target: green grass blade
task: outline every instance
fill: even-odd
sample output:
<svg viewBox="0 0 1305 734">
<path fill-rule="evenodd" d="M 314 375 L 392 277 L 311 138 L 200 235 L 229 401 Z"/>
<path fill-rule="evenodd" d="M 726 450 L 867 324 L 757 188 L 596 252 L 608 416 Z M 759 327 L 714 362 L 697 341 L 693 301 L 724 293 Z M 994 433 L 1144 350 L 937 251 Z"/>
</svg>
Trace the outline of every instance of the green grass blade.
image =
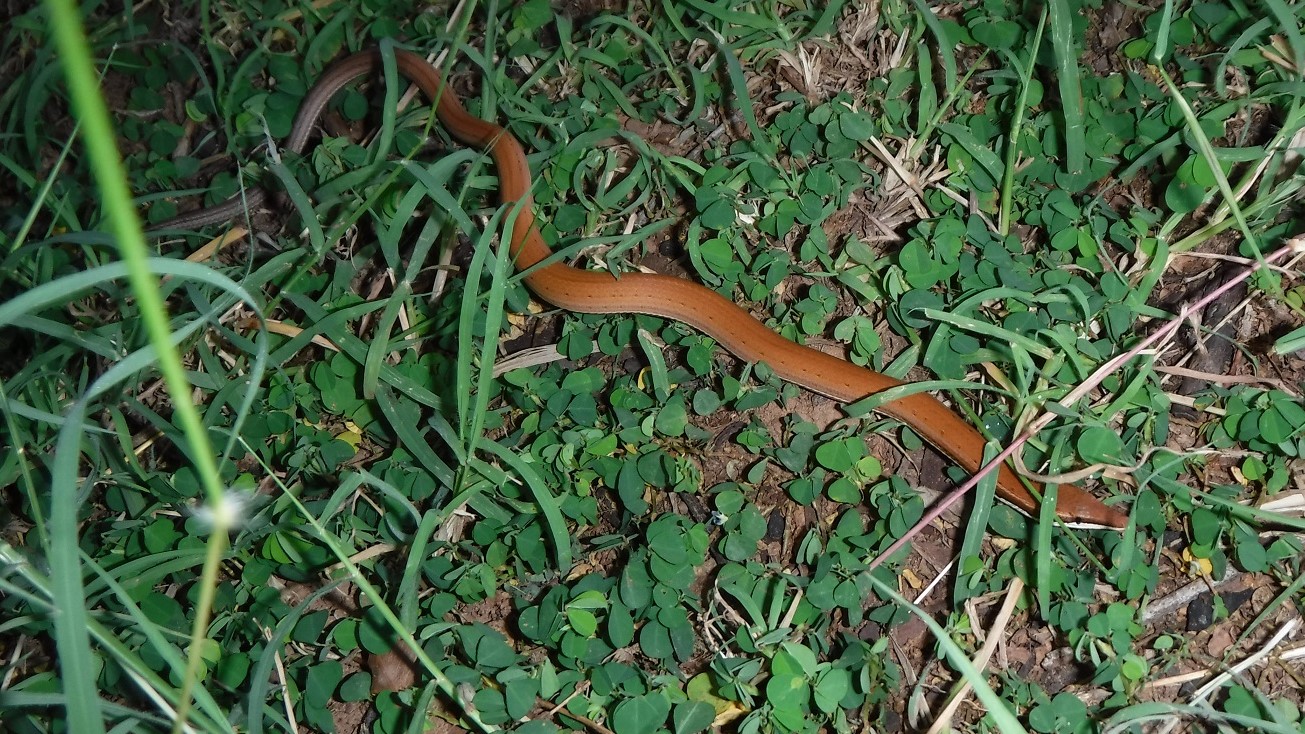
<svg viewBox="0 0 1305 734">
<path fill-rule="evenodd" d="M 1086 130 L 1080 79 L 1082 72 L 1078 64 L 1079 50 L 1074 40 L 1073 24 L 1079 13 L 1070 6 L 1069 0 L 1048 0 L 1052 51 L 1054 55 L 1060 99 L 1060 109 L 1064 122 L 1064 169 L 1071 174 L 1079 174 L 1086 166 Z"/>
</svg>

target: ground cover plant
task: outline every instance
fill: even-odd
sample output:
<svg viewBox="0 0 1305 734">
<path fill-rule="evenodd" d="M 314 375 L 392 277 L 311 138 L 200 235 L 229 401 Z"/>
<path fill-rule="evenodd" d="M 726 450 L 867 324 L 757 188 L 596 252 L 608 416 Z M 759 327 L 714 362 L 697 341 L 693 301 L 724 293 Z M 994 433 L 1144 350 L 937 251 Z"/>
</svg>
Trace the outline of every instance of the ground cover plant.
<svg viewBox="0 0 1305 734">
<path fill-rule="evenodd" d="M 1305 46 L 1299 8 L 1282 2 L 1135 4 L 599 2 L 289 4 L 12 5 L 0 33 L 0 289 L 0 437 L 0 728 L 7 732 L 530 731 L 656 732 L 1300 730 L 1301 401 L 1298 173 Z M 450 142 L 423 100 L 381 75 L 338 96 L 319 140 L 299 156 L 282 148 L 300 100 L 327 64 L 353 50 L 393 43 L 431 56 L 474 113 L 505 126 L 528 150 L 544 237 L 567 262 L 618 272 L 644 268 L 696 280 L 735 300 L 781 334 L 940 392 L 1000 449 L 1042 419 L 1018 457 L 1026 472 L 1080 485 L 1131 515 L 1126 530 L 1077 529 L 993 503 L 991 479 L 927 524 L 938 493 L 967 478 L 868 402 L 844 406 L 785 383 L 681 325 L 645 316 L 562 314 L 532 299 L 500 243 L 516 213 L 497 206 L 495 170 L 481 153 Z M 230 226 L 145 240 L 134 217 L 153 222 L 260 186 L 277 195 Z"/>
</svg>

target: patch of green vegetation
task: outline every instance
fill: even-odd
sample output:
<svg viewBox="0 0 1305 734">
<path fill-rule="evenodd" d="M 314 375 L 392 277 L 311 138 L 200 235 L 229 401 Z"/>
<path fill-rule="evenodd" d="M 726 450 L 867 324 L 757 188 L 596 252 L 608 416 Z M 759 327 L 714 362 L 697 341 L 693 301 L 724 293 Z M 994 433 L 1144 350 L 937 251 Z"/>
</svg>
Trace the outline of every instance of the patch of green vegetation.
<svg viewBox="0 0 1305 734">
<path fill-rule="evenodd" d="M 1173 633 L 1142 624 L 1146 606 L 1193 571 L 1218 583 L 1233 568 L 1278 585 L 1218 663 L 1234 665 L 1303 587 L 1300 518 L 1259 504 L 1288 492 L 1305 422 L 1303 402 L 1287 389 L 1217 385 L 1193 400 L 1209 417 L 1197 447 L 1181 443 L 1155 356 L 1110 365 L 1151 330 L 1180 254 L 1217 251 L 1260 260 L 1299 230 L 1295 160 L 1305 48 L 1295 12 L 1277 0 L 1139 8 L 1057 0 L 1043 7 L 984 1 L 943 13 L 919 4 L 662 2 L 579 14 L 535 0 L 451 19 L 383 1 L 361 7 L 207 6 L 86 9 L 84 44 L 70 9 L 54 2 L 14 18 L 0 33 L 9 79 L 0 88 L 0 211 L 3 458 L 0 462 L 0 727 L 12 732 L 195 731 L 334 730 L 349 703 L 374 706 L 373 732 L 420 731 L 427 710 L 479 731 L 855 731 L 896 726 L 933 684 L 888 636 L 920 609 L 901 597 L 921 575 L 943 575 L 957 609 L 927 617 L 946 666 L 977 689 L 988 729 L 1079 732 L 1169 718 L 1278 729 L 1299 725 L 1299 699 L 1237 681 L 1193 701 L 1146 686 L 1209 661 Z M 528 149 L 544 236 L 564 258 L 621 272 L 659 249 L 791 340 L 838 340 L 851 360 L 902 378 L 921 367 L 950 389 L 982 375 L 990 389 L 951 397 L 992 439 L 1008 442 L 1037 410 L 1058 415 L 1022 455 L 1040 473 L 1110 468 L 1097 492 L 1132 508 L 1127 531 L 1076 532 L 999 507 L 981 508 L 951 572 L 883 553 L 922 519 L 927 503 L 863 437 L 899 427 L 870 417 L 820 424 L 767 366 L 731 362 L 712 340 L 664 319 L 617 314 L 530 318 L 525 332 L 557 356 L 496 369 L 518 346 L 531 296 L 499 242 L 514 214 L 496 208 L 494 172 L 481 153 L 447 145 L 423 102 L 396 107 L 401 87 L 351 88 L 332 104 L 332 133 L 300 155 L 281 149 L 300 100 L 330 61 L 384 38 L 451 54 L 443 66 L 475 115 L 504 124 Z M 1049 624 L 1086 672 L 1076 689 L 975 670 L 965 658 L 981 644 L 964 603 L 1008 589 L 1016 578 L 1032 589 L 1018 599 L 1031 624 Z M 260 184 L 284 193 L 282 232 L 190 264 L 197 238 L 142 241 L 127 192 L 155 223 L 200 199 L 211 204 Z M 384 653 L 414 647 L 415 688 L 372 694 Z M 1260 270 L 1252 286 L 1299 319 L 1303 294 L 1278 271 Z M 1236 474 L 1188 472 L 1207 461 L 1200 447 L 1235 455 Z M 1165 565 L 1166 532 L 1182 540 L 1188 567 Z M 112 112 L 113 129 L 96 122 L 97 89 Z M 912 452 L 922 441 L 903 428 L 897 441 Z"/>
</svg>

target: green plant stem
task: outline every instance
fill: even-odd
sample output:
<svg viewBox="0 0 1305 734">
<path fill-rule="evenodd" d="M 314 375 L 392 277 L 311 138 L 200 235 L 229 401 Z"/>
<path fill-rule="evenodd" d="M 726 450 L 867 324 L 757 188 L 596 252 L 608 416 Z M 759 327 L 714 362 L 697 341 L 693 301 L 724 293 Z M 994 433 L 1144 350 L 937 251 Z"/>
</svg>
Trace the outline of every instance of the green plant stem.
<svg viewBox="0 0 1305 734">
<path fill-rule="evenodd" d="M 209 546 L 201 581 L 186 670 L 172 732 L 181 731 L 188 717 L 192 690 L 202 661 L 200 641 L 205 637 L 211 613 L 218 568 L 228 543 L 229 513 L 221 511 L 224 495 L 212 447 L 198 412 L 190 398 L 191 387 L 183 371 L 179 354 L 169 338 L 169 320 L 156 278 L 149 269 L 143 231 L 133 205 L 125 170 L 115 143 L 116 135 L 97 83 L 97 76 L 76 4 L 69 0 L 46 0 L 54 38 L 61 55 L 75 113 L 85 132 L 86 148 L 112 232 L 129 272 L 128 278 L 172 402 L 175 414 L 191 447 L 190 454 L 210 505 L 214 508 Z M 70 731 L 92 733 L 105 730 L 94 706 L 70 706 Z M 65 678 L 65 692 L 72 700 L 83 701 L 95 699 L 94 682 L 88 671 Z M 90 647 L 86 629 L 77 630 L 62 628 L 59 643 Z M 78 596 L 85 601 L 79 574 L 65 583 L 76 584 Z"/>
<path fill-rule="evenodd" d="M 1048 9 L 1044 6 L 1039 18 L 1026 64 L 1022 68 L 1015 59 L 1011 59 L 1012 66 L 1018 68 L 1021 82 L 1019 94 L 1013 110 L 1002 180 L 998 227 L 998 234 L 1004 237 L 1009 233 L 1011 224 L 1013 190 L 1020 145 L 1019 144 L 1033 71 L 1048 17 Z"/>
</svg>

